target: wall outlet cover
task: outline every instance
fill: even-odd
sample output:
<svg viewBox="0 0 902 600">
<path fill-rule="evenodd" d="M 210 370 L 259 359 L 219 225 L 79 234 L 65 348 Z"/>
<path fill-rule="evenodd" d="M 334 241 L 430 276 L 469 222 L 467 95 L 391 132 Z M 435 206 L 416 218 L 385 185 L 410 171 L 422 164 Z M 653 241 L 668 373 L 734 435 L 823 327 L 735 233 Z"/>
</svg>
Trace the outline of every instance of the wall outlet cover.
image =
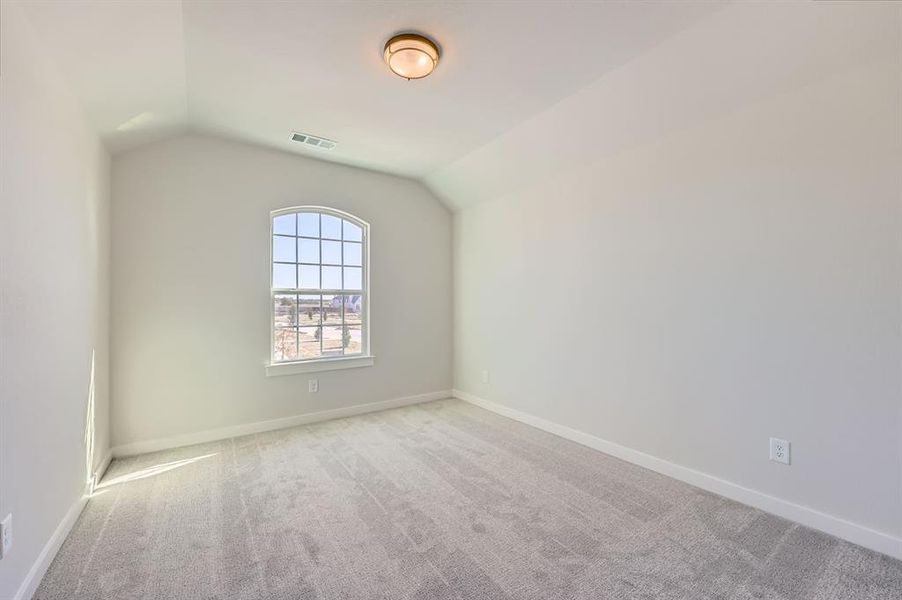
<svg viewBox="0 0 902 600">
<path fill-rule="evenodd" d="M 770 438 L 770 450 L 769 457 L 771 461 L 773 461 L 788 465 L 790 464 L 790 453 L 791 445 L 789 441 L 776 438 Z"/>
<path fill-rule="evenodd" d="M 12 514 L 8 514 L 0 523 L 0 559 L 1 559 L 8 555 L 12 547 L 13 542 L 12 525 Z"/>
<path fill-rule="evenodd" d="M 309 380 L 308 381 L 308 392 L 310 393 L 314 393 L 318 392 L 318 379 L 311 379 Z"/>
</svg>

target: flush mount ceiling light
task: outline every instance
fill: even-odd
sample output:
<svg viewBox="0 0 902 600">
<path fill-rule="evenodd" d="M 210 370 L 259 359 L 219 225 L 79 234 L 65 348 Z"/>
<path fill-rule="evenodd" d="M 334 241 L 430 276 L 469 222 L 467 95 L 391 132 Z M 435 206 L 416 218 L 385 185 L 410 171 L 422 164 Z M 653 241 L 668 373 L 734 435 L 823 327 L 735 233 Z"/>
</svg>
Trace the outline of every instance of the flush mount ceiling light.
<svg viewBox="0 0 902 600">
<path fill-rule="evenodd" d="M 410 33 L 405 33 L 394 36 L 386 42 L 384 49 L 384 59 L 391 71 L 399 76 L 409 80 L 423 78 L 432 73 L 438 63 L 440 55 L 437 45 L 431 40 L 421 35 Z"/>
</svg>

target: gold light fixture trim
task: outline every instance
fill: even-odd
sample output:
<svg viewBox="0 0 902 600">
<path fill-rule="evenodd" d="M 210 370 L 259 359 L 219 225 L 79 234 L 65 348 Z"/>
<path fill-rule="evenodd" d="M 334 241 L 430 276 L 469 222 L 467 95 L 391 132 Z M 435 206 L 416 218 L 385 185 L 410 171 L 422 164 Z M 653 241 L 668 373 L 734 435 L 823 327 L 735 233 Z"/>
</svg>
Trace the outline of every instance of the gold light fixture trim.
<svg viewBox="0 0 902 600">
<path fill-rule="evenodd" d="M 394 36 L 386 42 L 383 53 L 385 62 L 393 72 L 399 76 L 409 80 L 423 78 L 431 74 L 439 62 L 440 52 L 436 43 L 424 36 L 411 33 L 405 33 Z"/>
</svg>

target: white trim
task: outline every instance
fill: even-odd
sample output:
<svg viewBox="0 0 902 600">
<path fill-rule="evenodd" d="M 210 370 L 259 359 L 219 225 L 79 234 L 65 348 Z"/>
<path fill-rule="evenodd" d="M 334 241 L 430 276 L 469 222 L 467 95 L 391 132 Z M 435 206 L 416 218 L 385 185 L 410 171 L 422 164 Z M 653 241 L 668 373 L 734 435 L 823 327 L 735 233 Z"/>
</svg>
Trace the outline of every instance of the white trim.
<svg viewBox="0 0 902 600">
<path fill-rule="evenodd" d="M 71 530 L 88 501 L 88 496 L 82 495 L 73 503 L 43 548 L 13 597 L 13 600 L 28 600 L 32 598 L 52 561 Z"/>
<path fill-rule="evenodd" d="M 96 486 L 101 480 L 109 466 L 113 457 L 112 449 L 108 449 L 102 459 L 99 463 L 93 474 L 93 485 Z"/>
<path fill-rule="evenodd" d="M 452 393 L 454 397 L 485 409 L 581 444 L 634 464 L 638 465 L 736 501 L 799 523 L 896 558 L 902 559 L 902 539 L 832 515 L 742 486 L 696 470 L 670 462 L 563 425 L 481 398 L 470 393 L 455 389 Z"/>
<path fill-rule="evenodd" d="M 151 440 L 145 440 L 116 446 L 112 448 L 113 457 L 117 458 L 220 440 L 229 438 L 341 418 L 449 398 L 453 395 L 449 389 L 433 392 L 403 397 L 377 402 L 357 405 L 259 422 L 245 424 Z"/>
<path fill-rule="evenodd" d="M 267 376 L 277 376 L 346 369 L 373 366 L 374 362 L 374 356 L 368 356 L 342 357 L 293 362 L 267 364 L 265 368 Z"/>
<path fill-rule="evenodd" d="M 13 598 L 15 600 L 28 600 L 33 596 L 51 563 L 86 505 L 90 494 L 94 489 L 88 489 L 85 494 L 75 501 L 57 527 L 33 564 Z M 93 472 L 89 487 L 93 488 L 102 478 L 110 464 L 113 457 L 112 450 L 108 449 Z"/>
</svg>

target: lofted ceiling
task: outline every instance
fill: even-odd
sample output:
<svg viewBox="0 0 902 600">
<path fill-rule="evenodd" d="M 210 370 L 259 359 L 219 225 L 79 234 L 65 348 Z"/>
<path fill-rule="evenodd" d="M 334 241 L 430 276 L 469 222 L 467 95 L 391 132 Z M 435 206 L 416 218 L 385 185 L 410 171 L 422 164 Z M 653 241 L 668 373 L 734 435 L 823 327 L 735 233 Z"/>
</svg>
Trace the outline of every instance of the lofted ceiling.
<svg viewBox="0 0 902 600">
<path fill-rule="evenodd" d="M 189 130 L 235 138 L 314 157 L 422 179 L 445 168 L 623 64 L 643 54 L 723 5 L 709 2 L 422 2 L 152 1 L 31 1 L 24 6 L 40 42 L 49 49 L 110 151 L 115 153 Z M 444 54 L 436 73 L 424 80 L 408 82 L 389 73 L 380 53 L 386 38 L 408 29 L 428 34 L 438 41 Z M 305 132 L 339 141 L 338 148 L 325 152 L 288 141 L 291 131 Z M 566 144 L 546 131 L 534 144 Z"/>
<path fill-rule="evenodd" d="M 537 115 L 513 127 L 473 151 L 424 177 L 424 184 L 455 210 L 507 195 L 534 184 L 546 184 L 550 189 L 576 172 L 603 163 L 619 153 L 684 132 L 696 126 L 834 76 L 875 65 L 887 67 L 890 73 L 902 74 L 902 3 L 834 2 L 795 2 L 773 3 L 737 2 L 716 11 L 619 67 L 607 73 Z M 552 146 L 532 142 L 550 134 L 559 141 Z"/>
<path fill-rule="evenodd" d="M 286 151 L 419 179 L 453 210 L 499 197 L 535 182 L 555 182 L 565 171 L 601 161 L 620 152 L 836 73 L 881 61 L 901 61 L 897 35 L 902 27 L 902 3 L 721 2 L 524 0 L 417 2 L 408 1 L 132 0 L 32 0 L 23 3 L 37 36 L 61 69 L 111 153 L 116 153 L 186 131 L 209 133 Z M 384 41 L 402 30 L 428 34 L 439 42 L 444 56 L 435 72 L 426 79 L 408 82 L 392 74 L 381 60 Z M 288 140 L 294 130 L 339 141 L 336 149 L 323 151 Z"/>
</svg>

